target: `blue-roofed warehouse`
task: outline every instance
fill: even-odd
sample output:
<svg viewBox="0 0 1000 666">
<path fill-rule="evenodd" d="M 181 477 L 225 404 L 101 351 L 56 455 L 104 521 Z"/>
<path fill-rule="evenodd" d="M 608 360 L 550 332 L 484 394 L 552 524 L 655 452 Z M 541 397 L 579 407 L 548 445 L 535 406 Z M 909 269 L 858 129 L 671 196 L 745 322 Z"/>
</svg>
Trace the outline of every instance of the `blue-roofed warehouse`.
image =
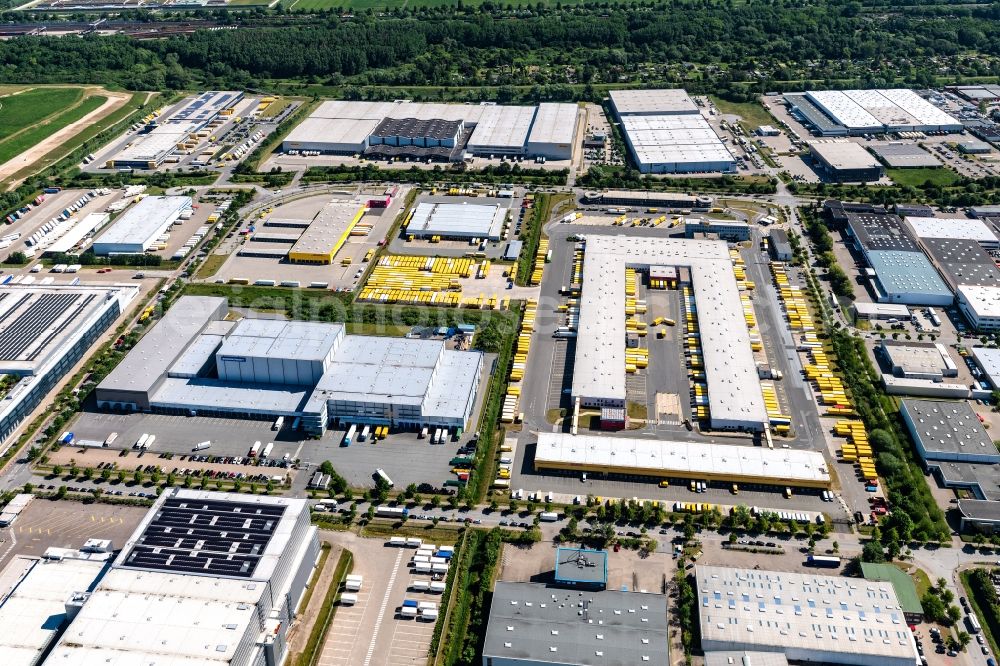
<svg viewBox="0 0 1000 666">
<path fill-rule="evenodd" d="M 580 588 L 599 590 L 605 589 L 607 585 L 607 551 L 560 547 L 557 551 L 554 578 L 556 584 Z"/>
</svg>

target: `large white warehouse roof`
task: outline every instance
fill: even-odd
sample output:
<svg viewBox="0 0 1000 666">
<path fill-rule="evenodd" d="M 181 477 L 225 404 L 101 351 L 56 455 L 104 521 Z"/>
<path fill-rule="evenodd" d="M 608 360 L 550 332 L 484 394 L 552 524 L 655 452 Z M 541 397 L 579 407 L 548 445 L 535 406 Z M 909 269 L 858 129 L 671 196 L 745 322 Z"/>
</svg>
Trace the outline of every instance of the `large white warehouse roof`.
<svg viewBox="0 0 1000 666">
<path fill-rule="evenodd" d="M 698 566 L 695 570 L 702 650 L 752 649 L 783 652 L 789 660 L 870 666 L 914 666 L 920 663 L 913 636 L 891 583 L 830 576 L 708 566 Z"/>
<path fill-rule="evenodd" d="M 188 196 L 147 196 L 129 209 L 114 221 L 109 229 L 98 237 L 94 244 L 95 254 L 106 254 L 110 252 L 141 252 L 149 248 L 153 242 L 160 235 L 179 217 L 182 212 L 191 207 L 193 201 Z"/>
<path fill-rule="evenodd" d="M 728 245 L 725 241 L 677 239 L 630 235 L 611 236 L 587 235 L 572 395 L 585 399 L 607 399 L 621 402 L 625 401 L 625 267 L 646 268 L 653 265 L 690 268 L 708 387 L 711 418 L 714 427 L 743 427 L 766 422 L 767 416 Z"/>
<path fill-rule="evenodd" d="M 989 224 L 979 219 L 961 218 L 950 218 L 946 219 L 923 217 L 906 217 L 905 219 L 917 237 L 922 238 L 939 238 L 973 240 L 985 245 L 992 246 L 998 244 L 998 238 Z"/>
<path fill-rule="evenodd" d="M 735 159 L 702 115 L 635 115 L 622 117 L 622 126 L 637 162 L 641 165 L 670 164 L 682 165 L 691 164 L 732 163 Z"/>
<path fill-rule="evenodd" d="M 932 131 L 940 129 L 950 130 L 961 129 L 961 123 L 912 91 L 905 89 L 882 89 L 878 90 L 852 90 L 808 91 L 805 96 L 837 122 L 854 132 L 905 131 Z"/>
<path fill-rule="evenodd" d="M 823 454 L 814 451 L 783 449 L 689 441 L 672 441 L 591 435 L 544 432 L 539 432 L 534 462 L 537 468 L 574 469 L 628 473 L 652 476 L 676 476 L 695 479 L 712 479 L 823 488 L 829 487 L 831 479 Z"/>
</svg>

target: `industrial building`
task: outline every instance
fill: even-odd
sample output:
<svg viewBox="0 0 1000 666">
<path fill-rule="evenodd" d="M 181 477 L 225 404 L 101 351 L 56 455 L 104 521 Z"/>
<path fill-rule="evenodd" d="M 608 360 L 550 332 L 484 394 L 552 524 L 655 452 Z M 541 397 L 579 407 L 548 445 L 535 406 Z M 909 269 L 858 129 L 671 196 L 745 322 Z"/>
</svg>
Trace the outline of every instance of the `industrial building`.
<svg viewBox="0 0 1000 666">
<path fill-rule="evenodd" d="M 933 461 L 949 461 L 994 464 L 1000 463 L 1000 453 L 973 409 L 966 401 L 953 402 L 926 400 L 901 400 L 900 413 L 911 435 L 921 459 L 928 465 Z"/>
<path fill-rule="evenodd" d="M 431 238 L 435 236 L 444 239 L 470 240 L 475 239 L 496 241 L 500 239 L 510 211 L 510 204 L 438 203 L 425 201 L 418 204 L 404 225 L 406 235 L 416 238 Z"/>
<path fill-rule="evenodd" d="M 951 358 L 945 346 L 939 343 L 908 342 L 883 339 L 879 348 L 891 368 L 892 374 L 897 377 L 935 381 L 939 382 L 945 379 L 959 376 L 957 366 Z"/>
<path fill-rule="evenodd" d="M 625 331 L 625 268 L 632 268 L 645 273 L 655 266 L 687 268 L 692 283 L 703 352 L 712 428 L 762 431 L 768 419 L 727 242 L 712 240 L 690 240 L 631 235 L 627 236 L 586 236 L 583 276 L 572 388 L 573 399 L 582 407 L 625 407 L 626 392 Z"/>
<path fill-rule="evenodd" d="M 986 534 L 992 534 L 1000 532 L 1000 501 L 977 499 L 959 499 L 957 505 L 960 516 L 960 524 L 963 532 L 971 528 Z"/>
<path fill-rule="evenodd" d="M 871 150 L 888 168 L 933 168 L 941 166 L 941 162 L 933 155 L 925 150 L 919 145 L 907 142 L 883 144 L 874 144 L 870 146 Z"/>
<path fill-rule="evenodd" d="M 473 411 L 484 359 L 480 352 L 447 350 L 443 341 L 346 335 L 343 324 L 247 319 L 227 321 L 228 308 L 225 298 L 183 296 L 96 389 L 98 407 L 103 409 L 180 414 L 196 414 L 271 420 L 279 416 L 301 417 L 304 431 L 321 435 L 332 421 L 385 425 L 409 428 L 430 426 L 465 429 Z"/>
<path fill-rule="evenodd" d="M 666 596 L 662 594 L 604 590 L 600 591 L 562 589 L 535 583 L 519 583 L 500 581 L 494 587 L 482 657 L 482 666 L 618 666 L 669 663 Z"/>
<path fill-rule="evenodd" d="M 888 303 L 868 303 L 859 301 L 855 301 L 852 305 L 856 320 L 879 321 L 885 321 L 891 319 L 895 319 L 899 321 L 905 321 L 911 318 L 909 309 L 905 305 Z"/>
<path fill-rule="evenodd" d="M 710 209 L 713 205 L 714 201 L 712 197 L 703 195 L 688 195 L 680 193 L 647 191 L 612 190 L 601 192 L 587 192 L 584 196 L 585 203 L 593 205 L 652 207 L 656 208 L 689 210 L 693 211 Z"/>
<path fill-rule="evenodd" d="M 782 229 L 772 229 L 769 233 L 769 244 L 768 248 L 772 258 L 778 261 L 791 261 L 793 257 L 793 251 L 787 233 Z"/>
<path fill-rule="evenodd" d="M 527 155 L 539 156 L 554 160 L 570 160 L 576 142 L 578 123 L 576 117 L 579 112 L 577 105 L 561 103 L 541 103 L 538 107 L 526 144 Z"/>
<path fill-rule="evenodd" d="M 831 576 L 709 566 L 695 566 L 701 647 L 705 652 L 743 650 L 783 653 L 789 661 L 815 662 L 861 666 L 919 666 L 920 661 L 913 635 L 908 626 L 905 614 L 892 583 Z"/>
<path fill-rule="evenodd" d="M 992 150 L 992 146 L 987 142 L 971 138 L 965 138 L 954 143 L 955 148 L 961 153 L 966 154 L 989 154 Z"/>
<path fill-rule="evenodd" d="M 87 546 L 80 550 L 48 549 L 41 558 L 18 557 L 11 560 L 0 576 L 6 582 L 11 582 L 9 589 L 0 589 L 0 622 L 5 629 L 0 635 L 0 651 L 5 666 L 34 666 L 41 664 L 60 634 L 68 625 L 79 605 L 109 567 L 111 555 L 102 549 L 95 552 Z"/>
<path fill-rule="evenodd" d="M 661 90 L 622 90 L 610 92 L 611 103 L 622 130 L 632 158 L 641 173 L 729 172 L 735 170 L 736 160 L 700 112 L 697 105 L 683 89 L 665 89 Z"/>
<path fill-rule="evenodd" d="M 845 90 L 809 91 L 802 93 L 785 95 L 785 100 L 793 114 L 808 125 L 820 136 L 847 136 L 907 132 L 961 132 L 963 124 L 909 89 L 879 89 L 875 90 Z"/>
<path fill-rule="evenodd" d="M 964 86 L 955 85 L 946 87 L 947 90 L 977 104 L 981 102 L 993 102 L 1000 101 L 1000 86 L 992 85 L 976 85 Z"/>
<path fill-rule="evenodd" d="M 193 663 L 232 666 L 283 665 L 288 655 L 287 635 L 319 555 L 319 544 L 306 500 L 171 488 L 161 493 L 102 579 L 75 602 L 75 615 L 45 661 L 46 665 L 96 666 L 106 664 L 170 664 Z"/>
<path fill-rule="evenodd" d="M 608 555 L 607 551 L 567 547 L 558 547 L 556 553 L 556 560 L 553 580 L 557 585 L 592 590 L 602 590 L 607 588 Z"/>
<path fill-rule="evenodd" d="M 689 441 L 672 441 L 599 435 L 575 435 L 542 431 L 538 433 L 534 464 L 536 470 L 553 470 L 647 477 L 653 479 L 672 479 L 685 483 L 689 480 L 715 482 L 728 486 L 734 483 L 751 483 L 765 485 L 825 489 L 831 486 L 831 477 L 822 454 L 814 451 L 783 449 Z"/>
<path fill-rule="evenodd" d="M 922 238 L 921 243 L 930 259 L 951 289 L 957 291 L 961 285 L 974 285 L 986 287 L 1000 285 L 1000 269 L 986 250 L 976 240 L 942 238 Z"/>
<path fill-rule="evenodd" d="M 836 182 L 872 182 L 880 180 L 885 173 L 881 164 L 861 145 L 845 139 L 825 139 L 808 142 L 811 154 L 821 174 L 829 180 Z"/>
<path fill-rule="evenodd" d="M 578 108 L 571 104 L 542 104 L 537 107 L 432 103 L 394 102 L 359 102 L 339 100 L 324 102 L 307 118 L 290 132 L 283 142 L 282 151 L 316 151 L 332 154 L 350 154 L 383 159 L 401 158 L 452 162 L 461 161 L 471 154 L 492 157 L 534 156 L 555 159 L 570 159 L 574 150 L 578 121 Z"/>
<path fill-rule="evenodd" d="M 86 354 L 92 345 L 124 312 L 139 291 L 138 287 L 117 285 L 104 287 L 66 286 L 35 286 L 7 285 L 0 288 L 0 374 L 21 377 L 11 390 L 0 397 L 0 442 L 5 441 L 42 401 L 56 385 Z"/>
<path fill-rule="evenodd" d="M 187 196 L 147 196 L 116 218 L 109 228 L 96 239 L 93 245 L 93 252 L 100 256 L 119 254 L 141 254 L 148 250 L 170 227 L 183 213 L 192 207 L 192 199 Z"/>
<path fill-rule="evenodd" d="M 875 272 L 875 279 L 872 286 L 878 302 L 911 305 L 947 306 L 953 302 L 953 295 L 923 252 L 907 225 L 896 215 L 876 212 L 856 213 L 846 213 L 847 223 L 846 231 L 857 249 L 863 254 L 868 264 Z"/>
<path fill-rule="evenodd" d="M 991 286 L 969 285 L 960 285 L 956 291 L 957 304 L 960 310 L 969 322 L 973 330 L 981 332 L 988 332 L 1000 330 L 1000 285 L 995 284 Z"/>
<path fill-rule="evenodd" d="M 367 208 L 357 203 L 334 200 L 325 205 L 293 244 L 287 255 L 289 261 L 293 263 L 320 264 L 332 264 L 335 256 L 350 236 L 355 227 L 365 214 Z"/>
<path fill-rule="evenodd" d="M 243 99 L 244 93 L 239 91 L 208 91 L 195 97 L 187 99 L 180 107 L 168 115 L 153 122 L 124 148 L 107 161 L 106 168 L 113 169 L 139 169 L 150 170 L 158 167 L 184 143 L 194 136 L 221 113 L 232 108 Z"/>
<path fill-rule="evenodd" d="M 918 216 L 909 216 L 904 219 L 915 236 L 920 239 L 931 238 L 938 239 L 971 240 L 977 242 L 985 249 L 1000 249 L 1000 240 L 991 224 L 980 219 L 962 218 L 941 218 Z"/>
<path fill-rule="evenodd" d="M 751 225 L 745 222 L 730 220 L 716 220 L 704 218 L 686 218 L 684 222 L 685 238 L 695 238 L 701 236 L 705 236 L 717 238 L 731 242 L 741 242 L 751 239 Z"/>
<path fill-rule="evenodd" d="M 971 348 L 972 357 L 992 386 L 996 387 L 1000 387 L 1000 349 L 987 347 L 976 346 Z"/>
<path fill-rule="evenodd" d="M 863 578 L 868 581 L 875 581 L 886 582 L 892 585 L 905 616 L 908 624 L 915 625 L 922 623 L 924 619 L 924 612 L 913 579 L 899 567 L 891 563 L 882 563 L 860 562 L 861 569 Z"/>
</svg>

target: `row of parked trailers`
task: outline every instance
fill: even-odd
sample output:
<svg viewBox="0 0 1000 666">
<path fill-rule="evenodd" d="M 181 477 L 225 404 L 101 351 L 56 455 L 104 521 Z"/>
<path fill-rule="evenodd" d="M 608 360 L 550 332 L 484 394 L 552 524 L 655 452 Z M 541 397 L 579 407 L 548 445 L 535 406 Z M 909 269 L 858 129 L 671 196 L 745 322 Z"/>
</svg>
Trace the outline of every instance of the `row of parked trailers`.
<svg viewBox="0 0 1000 666">
<path fill-rule="evenodd" d="M 111 190 L 91 190 L 72 203 L 58 215 L 42 225 L 26 239 L 25 244 L 29 248 L 44 244 L 47 245 L 65 234 L 72 225 L 67 223 L 72 217 L 92 199 L 100 194 L 108 194 Z"/>
</svg>

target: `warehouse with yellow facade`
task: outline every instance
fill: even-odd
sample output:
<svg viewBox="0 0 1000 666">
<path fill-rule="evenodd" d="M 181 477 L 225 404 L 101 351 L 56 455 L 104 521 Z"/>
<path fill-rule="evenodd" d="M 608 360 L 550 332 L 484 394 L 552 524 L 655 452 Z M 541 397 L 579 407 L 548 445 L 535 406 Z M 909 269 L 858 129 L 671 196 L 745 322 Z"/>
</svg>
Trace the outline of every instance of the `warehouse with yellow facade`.
<svg viewBox="0 0 1000 666">
<path fill-rule="evenodd" d="M 340 201 L 332 201 L 324 206 L 288 252 L 288 260 L 293 263 L 318 264 L 331 264 L 336 254 L 342 247 L 366 212 L 366 208 L 362 204 Z"/>
</svg>

